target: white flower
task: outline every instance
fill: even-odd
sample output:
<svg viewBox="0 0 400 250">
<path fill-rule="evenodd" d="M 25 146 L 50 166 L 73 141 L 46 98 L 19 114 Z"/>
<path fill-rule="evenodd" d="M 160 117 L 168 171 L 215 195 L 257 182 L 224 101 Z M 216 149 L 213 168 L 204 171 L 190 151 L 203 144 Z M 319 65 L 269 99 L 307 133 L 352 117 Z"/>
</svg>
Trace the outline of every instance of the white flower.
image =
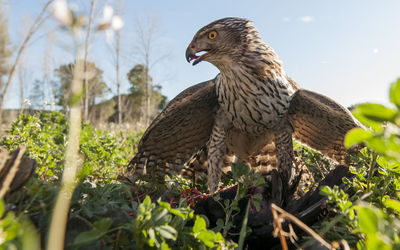
<svg viewBox="0 0 400 250">
<path fill-rule="evenodd" d="M 104 23 L 106 23 L 110 22 L 113 16 L 113 8 L 110 6 L 109 5 L 105 5 L 103 11 L 103 19 Z"/>
<path fill-rule="evenodd" d="M 24 105 L 30 106 L 31 104 L 30 100 L 29 99 L 25 99 L 23 102 Z"/>
<path fill-rule="evenodd" d="M 69 9 L 66 1 L 64 0 L 56 0 L 53 4 L 53 14 L 56 19 L 63 25 L 65 26 L 69 26 L 72 25 L 73 21 L 73 18 L 72 13 Z"/>
<path fill-rule="evenodd" d="M 123 25 L 124 27 L 124 22 L 122 18 L 119 16 L 113 16 L 111 23 L 111 27 L 112 29 L 117 31 L 118 30 L 122 29 Z"/>
<path fill-rule="evenodd" d="M 121 30 L 124 25 L 124 23 L 121 17 L 116 15 L 114 17 L 114 11 L 112 7 L 108 5 L 106 5 L 103 10 L 103 18 L 99 21 L 99 25 L 96 29 L 105 31 L 107 39 L 107 42 L 111 43 L 113 36 L 113 32 L 116 31 Z"/>
</svg>

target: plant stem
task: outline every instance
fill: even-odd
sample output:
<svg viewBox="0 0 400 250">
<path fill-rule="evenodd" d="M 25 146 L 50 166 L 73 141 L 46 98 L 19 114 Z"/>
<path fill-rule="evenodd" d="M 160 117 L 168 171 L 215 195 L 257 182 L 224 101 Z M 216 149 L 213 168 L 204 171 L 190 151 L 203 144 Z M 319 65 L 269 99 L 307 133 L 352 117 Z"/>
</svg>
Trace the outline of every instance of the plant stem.
<svg viewBox="0 0 400 250">
<path fill-rule="evenodd" d="M 372 158 L 370 163 L 368 176 L 367 179 L 367 192 L 371 191 L 370 190 L 371 179 L 373 174 L 376 163 L 377 155 L 377 153 L 373 152 L 372 154 Z"/>
<path fill-rule="evenodd" d="M 249 199 L 246 209 L 245 216 L 243 220 L 241 229 L 240 234 L 238 250 L 242 250 L 244 246 L 244 241 L 246 237 L 247 225 L 248 220 L 248 216 L 250 205 L 251 200 Z"/>
<path fill-rule="evenodd" d="M 51 221 L 47 247 L 48 250 L 60 250 L 64 249 L 64 242 L 67 222 L 71 199 L 75 186 L 75 181 L 77 172 L 79 165 L 79 139 L 81 131 L 81 97 L 83 88 L 82 83 L 84 67 L 84 63 L 83 60 L 77 60 L 76 63 L 71 89 L 71 93 L 69 125 L 68 142 L 66 150 L 65 167 L 60 191 L 59 191 Z M 78 52 L 76 58 L 80 58 L 80 50 L 78 46 Z"/>
</svg>

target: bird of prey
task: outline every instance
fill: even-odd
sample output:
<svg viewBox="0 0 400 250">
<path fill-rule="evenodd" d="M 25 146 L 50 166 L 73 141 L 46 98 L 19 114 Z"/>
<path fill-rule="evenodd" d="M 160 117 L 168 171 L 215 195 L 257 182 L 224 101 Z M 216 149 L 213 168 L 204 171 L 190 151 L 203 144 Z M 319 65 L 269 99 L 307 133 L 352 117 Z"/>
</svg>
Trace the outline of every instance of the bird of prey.
<svg viewBox="0 0 400 250">
<path fill-rule="evenodd" d="M 145 133 L 138 146 L 138 154 L 130 161 L 129 168 L 132 177 L 145 174 L 158 175 L 181 171 L 184 164 L 190 159 L 197 159 L 200 168 L 193 167 L 188 171 L 207 171 L 209 191 L 213 194 L 218 188 L 222 170 L 226 171 L 233 161 L 245 162 L 263 174 L 271 177 L 272 192 L 277 200 L 281 200 L 283 194 L 294 182 L 297 170 L 294 162 L 292 137 L 342 164 L 347 151 L 343 144 L 345 134 L 352 128 L 361 126 L 348 110 L 325 96 L 300 88 L 285 72 L 277 55 L 261 38 L 258 31 L 251 21 L 242 18 L 230 17 L 215 21 L 203 27 L 195 34 L 186 51 L 186 59 L 195 65 L 202 61 L 208 61 L 219 69 L 220 73 L 212 80 L 192 86 L 176 96 L 155 119 Z"/>
</svg>

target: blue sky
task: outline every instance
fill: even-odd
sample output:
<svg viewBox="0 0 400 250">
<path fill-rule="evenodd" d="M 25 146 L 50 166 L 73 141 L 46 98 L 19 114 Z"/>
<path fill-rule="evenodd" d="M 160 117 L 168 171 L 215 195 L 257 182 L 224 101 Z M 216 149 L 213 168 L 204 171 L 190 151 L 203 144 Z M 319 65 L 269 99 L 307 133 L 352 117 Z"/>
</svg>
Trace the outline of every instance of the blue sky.
<svg viewBox="0 0 400 250">
<path fill-rule="evenodd" d="M 389 84 L 400 76 L 400 0 L 375 1 L 369 0 L 299 0 L 265 1 L 208 0 L 196 1 L 138 1 L 126 0 L 122 2 L 123 10 L 122 15 L 125 22 L 122 41 L 124 58 L 122 70 L 123 90 L 127 90 L 129 85 L 125 77 L 127 71 L 140 61 L 135 55 L 135 17 L 156 16 L 159 23 L 158 39 L 154 57 L 164 54 L 168 54 L 167 58 L 153 67 L 150 72 L 155 82 L 163 86 L 162 92 L 171 99 L 184 89 L 199 82 L 213 78 L 218 72 L 216 68 L 207 62 L 203 62 L 194 67 L 186 62 L 184 56 L 185 49 L 198 29 L 214 20 L 229 16 L 245 17 L 254 21 L 264 41 L 278 53 L 288 74 L 302 87 L 325 94 L 346 106 L 367 101 L 386 103 Z M 44 33 L 54 28 L 54 22 L 50 21 L 36 37 L 35 42 L 28 48 L 26 60 L 28 69 L 26 85 L 30 85 L 34 78 L 43 78 L 43 56 L 49 48 Z M 9 18 L 11 38 L 17 43 L 21 24 L 24 16 L 36 17 L 44 1 L 40 0 L 9 0 L 5 11 Z M 93 37 L 93 44 L 89 53 L 89 60 L 95 61 L 98 66 L 104 70 L 104 79 L 112 88 L 113 70 L 104 36 L 98 34 Z M 58 32 L 49 53 L 50 68 L 55 68 L 60 65 L 71 62 L 73 53 L 64 48 L 68 41 L 65 35 Z M 18 105 L 16 82 L 7 98 L 9 107 Z M 89 6 L 89 0 L 84 1 L 69 1 L 77 4 L 81 10 Z M 114 1 L 98 0 L 98 5 L 105 3 L 113 5 Z"/>
</svg>

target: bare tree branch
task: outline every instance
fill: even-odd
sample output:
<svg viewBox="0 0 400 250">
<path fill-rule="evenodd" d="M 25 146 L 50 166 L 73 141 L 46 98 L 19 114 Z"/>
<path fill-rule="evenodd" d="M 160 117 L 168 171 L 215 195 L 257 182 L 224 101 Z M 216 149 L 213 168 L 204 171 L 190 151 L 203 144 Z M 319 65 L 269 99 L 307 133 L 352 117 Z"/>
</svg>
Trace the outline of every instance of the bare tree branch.
<svg viewBox="0 0 400 250">
<path fill-rule="evenodd" d="M 41 11 L 40 13 L 33 23 L 17 53 L 14 63 L 11 68 L 7 81 L 3 90 L 0 94 L 0 113 L 1 115 L 2 114 L 3 108 L 5 101 L 5 97 L 10 86 L 16 71 L 18 65 L 21 59 L 23 53 L 28 43 L 31 38 L 36 32 L 40 27 L 46 19 L 45 15 L 46 11 L 50 5 L 54 0 L 49 0 L 44 6 Z M 2 119 L 0 115 L 0 124 L 2 123 Z"/>
<path fill-rule="evenodd" d="M 161 61 L 167 57 L 163 55 L 154 60 L 153 57 L 154 51 L 157 47 L 158 35 L 158 31 L 159 23 L 157 18 L 153 15 L 154 16 L 147 16 L 146 23 L 141 22 L 137 16 L 135 20 L 136 33 L 138 40 L 135 52 L 140 56 L 139 60 L 145 67 L 142 69 L 145 70 L 144 77 L 145 89 L 146 91 L 145 96 L 146 102 L 144 116 L 144 122 L 147 127 L 150 123 L 151 105 L 151 99 L 152 85 L 150 80 L 148 76 L 150 70 L 153 66 Z"/>
<path fill-rule="evenodd" d="M 89 106 L 89 90 L 87 72 L 87 60 L 89 44 L 89 40 L 91 32 L 92 27 L 92 23 L 94 14 L 94 10 L 95 4 L 97 0 L 92 0 L 90 9 L 88 25 L 85 42 L 84 52 L 84 56 L 83 60 L 84 62 L 84 86 L 85 90 L 84 103 L 84 120 L 88 120 Z"/>
<path fill-rule="evenodd" d="M 116 49 L 115 51 L 116 55 L 116 59 L 115 70 L 116 76 L 117 94 L 117 108 L 118 120 L 118 124 L 121 124 L 122 120 L 121 107 L 121 103 L 120 84 L 120 60 L 120 30 L 116 31 Z"/>
</svg>

